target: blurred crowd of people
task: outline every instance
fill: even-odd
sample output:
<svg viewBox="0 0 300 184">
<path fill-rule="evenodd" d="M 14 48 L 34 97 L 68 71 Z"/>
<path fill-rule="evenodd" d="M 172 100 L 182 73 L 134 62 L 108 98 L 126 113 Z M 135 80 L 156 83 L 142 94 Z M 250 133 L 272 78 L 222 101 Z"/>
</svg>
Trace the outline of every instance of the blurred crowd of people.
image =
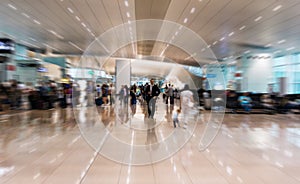
<svg viewBox="0 0 300 184">
<path fill-rule="evenodd" d="M 0 84 L 0 110 L 3 111 L 9 110 L 42 109 L 49 109 L 54 108 L 55 103 L 59 104 L 59 106 L 64 108 L 71 103 L 72 95 L 78 98 L 80 94 L 80 90 L 77 84 L 61 84 L 54 81 L 41 82 L 35 86 L 29 86 L 15 80 L 11 80 Z M 78 99 L 75 98 L 74 103 L 78 103 Z"/>
</svg>

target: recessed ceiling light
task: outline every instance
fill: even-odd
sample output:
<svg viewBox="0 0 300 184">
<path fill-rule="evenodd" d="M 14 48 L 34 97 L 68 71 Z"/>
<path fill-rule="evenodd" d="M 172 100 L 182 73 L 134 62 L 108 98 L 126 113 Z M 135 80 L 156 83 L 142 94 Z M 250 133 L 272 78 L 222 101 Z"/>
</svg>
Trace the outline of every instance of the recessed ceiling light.
<svg viewBox="0 0 300 184">
<path fill-rule="evenodd" d="M 207 48 L 210 48 L 211 46 L 212 45 L 208 45 Z"/>
<path fill-rule="evenodd" d="M 127 8 L 129 5 L 127 0 L 125 0 L 124 3 Z"/>
<path fill-rule="evenodd" d="M 9 7 L 14 10 L 17 10 L 17 8 L 11 4 L 8 4 Z"/>
<path fill-rule="evenodd" d="M 37 24 L 39 25 L 42 24 L 38 21 L 34 19 L 33 21 Z"/>
<path fill-rule="evenodd" d="M 85 23 L 82 22 L 81 25 L 86 28 L 87 27 Z"/>
<path fill-rule="evenodd" d="M 190 12 L 192 15 L 195 11 L 195 7 L 193 7 L 190 11 Z"/>
<path fill-rule="evenodd" d="M 212 44 L 215 45 L 219 42 L 217 41 L 216 41 Z"/>
<path fill-rule="evenodd" d="M 283 52 L 280 50 L 278 50 L 272 53 L 276 54 Z"/>
<path fill-rule="evenodd" d="M 244 26 L 240 27 L 239 29 L 240 31 L 246 28 L 245 24 Z"/>
<path fill-rule="evenodd" d="M 31 37 L 29 37 L 29 39 L 36 42 L 37 40 Z"/>
<path fill-rule="evenodd" d="M 230 37 L 234 35 L 236 33 L 232 32 L 228 35 Z"/>
<path fill-rule="evenodd" d="M 28 14 L 24 13 L 21 14 L 27 18 L 31 18 L 30 17 Z"/>
<path fill-rule="evenodd" d="M 88 32 L 92 32 L 91 31 L 88 27 L 87 30 Z"/>
<path fill-rule="evenodd" d="M 295 49 L 295 47 L 291 47 L 286 49 L 288 51 L 290 51 Z"/>
<path fill-rule="evenodd" d="M 272 45 L 273 44 L 269 44 L 265 45 L 265 47 L 271 47 Z"/>
<path fill-rule="evenodd" d="M 178 35 L 178 31 L 176 31 L 175 34 L 176 37 Z"/>
<path fill-rule="evenodd" d="M 83 51 L 80 47 L 73 43 L 74 42 L 69 41 L 69 44 L 78 49 L 82 51 Z"/>
<path fill-rule="evenodd" d="M 207 49 L 204 48 L 200 50 L 202 51 L 203 52 Z"/>
<path fill-rule="evenodd" d="M 287 41 L 283 39 L 283 40 L 278 41 L 278 44 L 281 44 L 286 42 Z"/>
<path fill-rule="evenodd" d="M 184 21 L 184 23 L 187 23 L 188 19 L 189 18 L 185 18 Z"/>
<path fill-rule="evenodd" d="M 221 41 L 225 40 L 225 37 L 223 37 L 219 40 Z"/>
<path fill-rule="evenodd" d="M 282 5 L 280 5 L 276 6 L 273 10 L 273 11 L 277 11 L 282 8 Z"/>
<path fill-rule="evenodd" d="M 184 26 L 180 25 L 179 29 L 180 31 L 183 27 Z"/>
<path fill-rule="evenodd" d="M 260 16 L 258 17 L 254 20 L 256 22 L 262 19 L 262 16 Z"/>
<path fill-rule="evenodd" d="M 69 7 L 67 8 L 69 12 L 73 14 L 75 12 Z"/>
<path fill-rule="evenodd" d="M 53 34 L 55 34 L 57 33 L 52 30 L 46 30 L 49 32 Z"/>
<path fill-rule="evenodd" d="M 81 19 L 77 16 L 74 17 L 79 21 L 81 21 Z"/>
<path fill-rule="evenodd" d="M 126 14 L 128 18 L 130 17 L 130 13 L 128 11 Z"/>
<path fill-rule="evenodd" d="M 246 54 L 247 54 L 251 52 L 252 51 L 248 50 L 243 53 Z"/>
</svg>

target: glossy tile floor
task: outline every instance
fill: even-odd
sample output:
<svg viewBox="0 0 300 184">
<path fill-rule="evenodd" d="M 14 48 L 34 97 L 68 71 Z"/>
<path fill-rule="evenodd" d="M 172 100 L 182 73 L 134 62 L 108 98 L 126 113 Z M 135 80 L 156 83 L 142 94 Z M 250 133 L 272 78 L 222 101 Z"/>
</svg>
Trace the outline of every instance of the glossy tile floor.
<svg viewBox="0 0 300 184">
<path fill-rule="evenodd" d="M 116 184 L 135 183 L 139 184 L 146 183 L 152 184 L 157 183 L 165 184 L 170 183 L 220 184 L 237 183 L 261 184 L 265 183 L 276 184 L 296 184 L 300 182 L 300 115 L 292 114 L 269 115 L 257 114 L 225 114 L 223 123 L 215 139 L 205 151 L 199 151 L 199 136 L 204 133 L 208 120 L 211 115 L 210 111 L 204 111 L 189 120 L 195 123 L 185 129 L 181 127 L 174 129 L 171 121 L 170 108 L 158 103 L 159 109 L 153 120 L 144 117 L 144 107 L 139 105 L 133 117 L 130 109 L 114 107 L 97 108 L 97 112 L 92 108 L 85 107 L 72 109 L 71 108 L 40 111 L 30 111 L 4 114 L 0 115 L 0 183 L 52 183 L 56 184 L 63 183 L 93 183 Z M 129 145 L 142 145 L 143 151 L 133 154 L 129 154 L 130 161 L 114 142 L 102 147 L 93 146 L 93 141 L 98 140 L 97 136 L 103 136 L 101 130 Z M 186 138 L 186 132 L 192 132 L 191 138 L 182 148 L 163 160 L 156 159 L 152 160 L 144 155 L 152 151 L 159 153 L 169 145 Z M 167 138 L 174 134 L 180 138 L 165 145 Z"/>
</svg>

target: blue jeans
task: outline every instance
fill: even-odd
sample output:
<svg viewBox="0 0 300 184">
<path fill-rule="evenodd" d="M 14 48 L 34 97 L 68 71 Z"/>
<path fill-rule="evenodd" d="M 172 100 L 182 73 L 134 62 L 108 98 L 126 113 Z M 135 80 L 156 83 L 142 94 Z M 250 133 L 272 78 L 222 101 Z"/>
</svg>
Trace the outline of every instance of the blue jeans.
<svg viewBox="0 0 300 184">
<path fill-rule="evenodd" d="M 244 109 L 246 112 L 250 112 L 251 110 L 252 105 L 250 104 L 241 104 L 241 105 Z"/>
</svg>

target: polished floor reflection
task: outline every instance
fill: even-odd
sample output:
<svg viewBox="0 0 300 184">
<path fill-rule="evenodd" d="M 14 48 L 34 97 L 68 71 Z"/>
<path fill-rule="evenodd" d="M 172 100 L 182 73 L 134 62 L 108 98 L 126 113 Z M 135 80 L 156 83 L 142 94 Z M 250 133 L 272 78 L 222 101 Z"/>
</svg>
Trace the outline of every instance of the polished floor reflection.
<svg viewBox="0 0 300 184">
<path fill-rule="evenodd" d="M 178 128 L 174 129 L 170 113 L 171 108 L 160 105 L 160 109 L 153 120 L 145 118 L 143 106 L 138 105 L 135 114 L 130 113 L 130 108 L 126 110 L 115 107 L 101 107 L 95 111 L 87 108 L 83 110 L 78 108 L 56 109 L 44 111 L 32 111 L 4 114 L 0 114 L 0 183 L 103 183 L 107 184 L 112 183 L 147 183 L 151 184 L 156 183 L 188 183 L 203 184 L 233 183 L 266 184 L 286 183 L 295 184 L 300 183 L 300 115 L 294 114 L 271 115 L 255 114 L 226 114 L 221 128 L 214 142 L 204 151 L 199 151 L 199 137 L 204 131 L 211 114 L 209 111 L 203 111 L 191 119 L 197 126 L 189 125 L 191 129 Z M 172 143 L 161 144 L 176 131 L 181 140 L 190 131 L 198 134 L 192 134 L 191 138 L 179 151 L 167 158 L 152 164 L 138 165 L 123 164 L 109 159 L 104 155 L 96 153 L 105 149 L 116 150 L 112 155 L 119 159 L 120 152 L 114 142 L 104 147 L 94 147 L 92 143 L 99 143 L 98 139 L 92 140 L 88 136 L 94 138 L 102 134 L 95 134 L 96 130 L 108 132 L 110 136 L 122 141 L 128 145 L 141 145 L 150 150 L 163 150 Z M 149 158 L 144 155 L 134 154 L 132 160 L 136 159 L 136 163 L 141 163 L 139 159 Z M 122 158 L 127 158 L 125 153 Z M 121 119 L 116 121 L 116 117 Z M 131 132 L 135 132 L 134 137 Z"/>
</svg>

